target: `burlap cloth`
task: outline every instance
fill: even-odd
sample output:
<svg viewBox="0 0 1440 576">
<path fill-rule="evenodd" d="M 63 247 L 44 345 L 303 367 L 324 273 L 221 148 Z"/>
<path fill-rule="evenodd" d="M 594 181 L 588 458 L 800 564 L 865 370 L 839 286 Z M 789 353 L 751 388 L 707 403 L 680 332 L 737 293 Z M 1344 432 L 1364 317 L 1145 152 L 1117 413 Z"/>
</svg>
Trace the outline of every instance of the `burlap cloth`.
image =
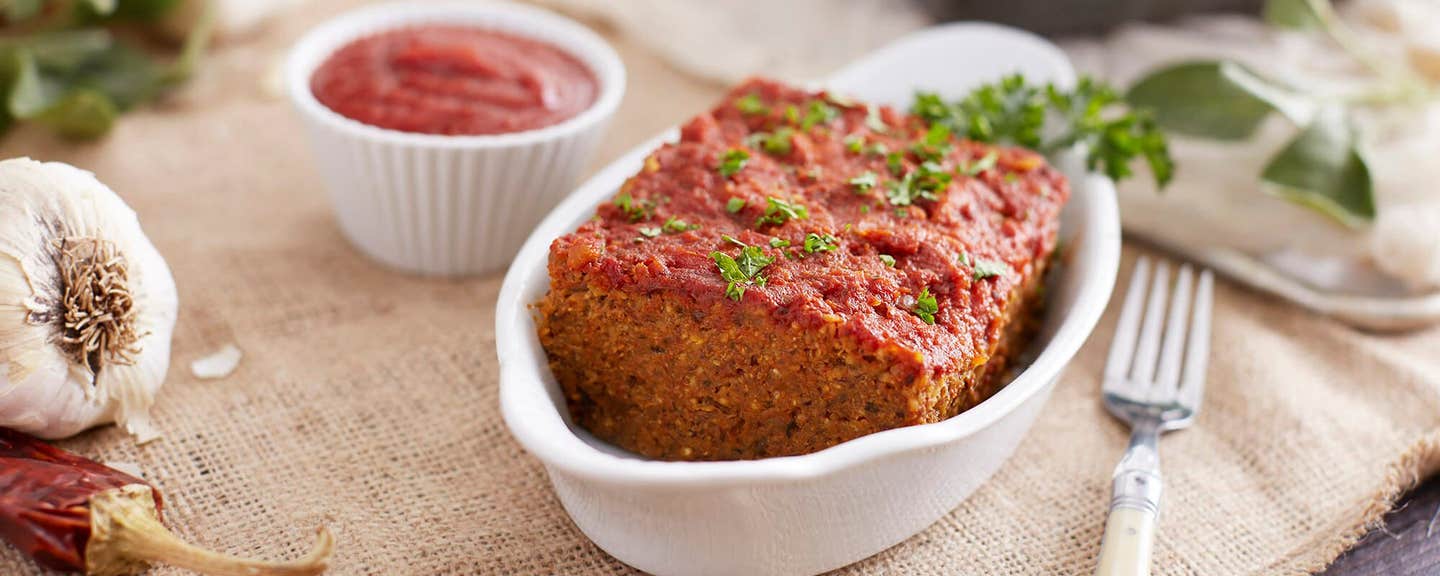
<svg viewBox="0 0 1440 576">
<path fill-rule="evenodd" d="M 265 36 L 218 52 L 197 84 L 168 106 L 131 114 L 103 143 L 66 145 L 29 130 L 4 139 L 3 155 L 67 161 L 94 171 L 130 202 L 175 272 L 182 300 L 171 374 L 154 412 L 164 439 L 141 447 L 111 427 L 63 443 L 66 447 L 102 460 L 134 462 L 168 494 L 170 525 L 188 540 L 238 554 L 288 558 L 304 551 L 317 524 L 328 524 L 339 538 L 332 574 L 616 574 L 630 571 L 589 542 L 567 519 L 538 464 L 508 435 L 498 411 L 493 309 L 501 278 L 454 281 L 416 279 L 393 273 L 359 256 L 339 234 L 298 123 L 287 102 L 266 94 L 263 84 L 283 46 L 342 2 L 317 2 L 270 28 Z M 1222 282 L 1217 295 L 1213 357 L 1204 412 L 1193 429 L 1166 437 L 1162 446 L 1167 489 L 1155 556 L 1160 574 L 1290 574 L 1320 569 L 1381 516 L 1396 495 L 1436 469 L 1440 451 L 1440 330 L 1399 336 L 1366 335 Z M 1124 446 L 1126 431 L 1104 414 L 1097 400 L 1101 367 L 1114 317 L 1106 315 L 1011 462 L 957 510 L 910 540 L 844 571 L 859 574 L 1087 574 L 1100 538 L 1111 471 Z M 720 89 L 688 81 L 624 40 L 616 39 L 631 74 L 630 88 L 596 165 L 707 105 Z M 246 352 L 239 370 L 225 381 L 198 381 L 189 374 L 188 362 L 233 341 Z M 33 574 L 38 570 L 10 547 L 0 547 L 0 574 Z"/>
</svg>

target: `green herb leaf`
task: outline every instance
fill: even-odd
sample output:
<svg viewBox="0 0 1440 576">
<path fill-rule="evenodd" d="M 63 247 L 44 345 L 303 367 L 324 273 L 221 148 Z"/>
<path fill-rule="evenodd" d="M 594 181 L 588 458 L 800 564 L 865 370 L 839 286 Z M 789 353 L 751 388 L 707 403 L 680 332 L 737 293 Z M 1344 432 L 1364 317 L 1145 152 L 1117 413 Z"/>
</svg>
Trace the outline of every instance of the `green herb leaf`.
<svg viewBox="0 0 1440 576">
<path fill-rule="evenodd" d="M 813 126 L 827 124 L 840 115 L 838 110 L 830 106 L 821 100 L 812 100 L 809 104 L 806 113 L 801 122 L 801 131 L 809 131 Z"/>
<path fill-rule="evenodd" d="M 701 227 L 699 224 L 690 224 L 679 218 L 672 216 L 667 219 L 663 224 L 661 229 L 667 233 L 681 233 L 686 231 L 697 230 Z"/>
<path fill-rule="evenodd" d="M 920 295 L 916 297 L 915 304 L 911 311 L 923 321 L 927 324 L 934 325 L 936 320 L 935 315 L 939 312 L 938 303 L 927 287 L 922 290 Z"/>
<path fill-rule="evenodd" d="M 10 23 L 15 23 L 24 21 L 34 17 L 39 14 L 44 5 L 44 0 L 6 0 L 6 2 L 0 3 L 0 15 L 3 15 L 5 20 Z"/>
<path fill-rule="evenodd" d="M 1344 111 L 1338 108 L 1327 108 L 1319 113 L 1309 126 L 1291 141 L 1264 169 L 1261 178 L 1276 195 L 1319 212 L 1354 229 L 1374 221 L 1376 214 L 1371 175 L 1367 164 L 1358 148 L 1357 138 Z"/>
<path fill-rule="evenodd" d="M 885 254 L 879 254 L 878 257 L 886 267 L 894 267 L 896 263 L 896 259 L 892 256 Z"/>
<path fill-rule="evenodd" d="M 778 156 L 788 155 L 792 149 L 792 144 L 791 140 L 794 133 L 794 129 L 789 127 L 782 127 L 771 133 L 761 132 L 753 134 L 751 137 L 757 141 L 763 151 L 770 154 Z"/>
<path fill-rule="evenodd" d="M 885 134 L 889 132 L 890 128 L 885 122 L 880 112 L 880 108 L 873 105 L 867 105 L 867 114 L 865 122 L 867 128 L 873 132 L 881 134 Z"/>
<path fill-rule="evenodd" d="M 734 104 L 736 109 L 745 115 L 764 115 L 769 113 L 770 109 L 762 102 L 757 94 L 751 93 L 736 100 Z"/>
<path fill-rule="evenodd" d="M 803 248 L 806 253 L 811 253 L 832 251 L 838 248 L 838 239 L 830 234 L 826 234 L 808 233 L 803 244 Z"/>
<path fill-rule="evenodd" d="M 865 142 L 865 138 L 857 135 L 852 135 L 845 138 L 843 142 L 847 149 L 850 153 L 859 154 L 864 150 Z"/>
<path fill-rule="evenodd" d="M 998 159 L 998 153 L 992 150 L 987 153 L 986 155 L 972 163 L 968 162 L 964 162 L 960 165 L 959 170 L 963 175 L 973 177 L 993 168 L 997 165 Z"/>
<path fill-rule="evenodd" d="M 742 249 L 740 256 L 736 259 L 739 269 L 747 278 L 753 279 L 757 279 L 762 269 L 773 263 L 774 258 L 765 256 L 760 248 L 755 246 L 747 246 Z"/>
<path fill-rule="evenodd" d="M 913 145 L 910 151 L 923 161 L 941 161 L 951 148 L 950 139 L 951 131 L 948 125 L 944 123 L 933 123 L 930 127 L 921 141 Z"/>
<path fill-rule="evenodd" d="M 1308 0 L 1266 0 L 1263 10 L 1263 17 L 1266 22 L 1273 26 L 1290 29 L 1301 30 L 1320 28 L 1323 23 Z"/>
<path fill-rule="evenodd" d="M 731 198 L 727 201 L 726 208 L 727 212 L 732 214 L 737 213 L 745 207 L 747 203 L 743 198 Z"/>
<path fill-rule="evenodd" d="M 746 150 L 738 148 L 732 148 L 721 154 L 717 171 L 722 177 L 729 178 L 741 171 L 747 163 L 750 157 L 749 153 Z"/>
<path fill-rule="evenodd" d="M 739 302 L 746 290 L 745 285 L 749 279 L 741 272 L 738 263 L 731 257 L 719 251 L 715 251 L 710 254 L 720 272 L 722 279 L 728 282 L 725 293 L 727 297 Z"/>
<path fill-rule="evenodd" d="M 932 161 L 921 162 L 914 173 L 914 187 L 920 192 L 919 197 L 929 200 L 938 199 L 935 193 L 945 190 L 952 180 L 953 176 L 950 172 L 945 170 L 939 163 Z"/>
<path fill-rule="evenodd" d="M 886 162 L 887 168 L 892 175 L 899 176 L 904 172 L 904 167 L 903 160 L 905 155 L 901 152 L 897 151 L 886 154 Z"/>
<path fill-rule="evenodd" d="M 1073 90 L 1062 90 L 1053 85 L 1032 86 L 1019 75 L 1011 75 L 996 83 L 981 86 L 959 101 L 947 104 L 931 93 L 917 93 L 911 110 L 931 123 L 942 123 L 971 140 L 993 143 L 1010 143 L 1048 153 L 1078 145 L 1088 146 L 1087 164 L 1117 179 L 1130 175 L 1129 164 L 1142 158 L 1154 167 L 1157 183 L 1162 186 L 1168 182 L 1172 167 L 1165 137 L 1143 109 L 1123 110 L 1123 103 L 1111 88 L 1089 78 L 1082 78 Z M 1046 129 L 1047 118 L 1059 119 L 1059 124 Z M 1046 134 L 1055 134 L 1046 141 Z"/>
<path fill-rule="evenodd" d="M 1264 80 L 1242 65 L 1227 61 L 1199 61 L 1175 65 L 1152 72 L 1132 86 L 1126 98 L 1132 105 L 1151 109 L 1159 126 L 1184 134 L 1220 140 L 1240 140 L 1250 138 L 1269 114 L 1278 110 L 1297 123 L 1305 124 L 1315 111 L 1315 105 L 1309 99 L 1286 88 Z"/>
<path fill-rule="evenodd" d="M 92 139 L 103 135 L 111 129 L 119 113 L 118 109 L 110 98 L 97 90 L 82 88 L 71 92 L 57 103 L 35 117 L 38 122 L 49 127 L 62 137 L 76 139 Z"/>
<path fill-rule="evenodd" d="M 627 192 L 622 192 L 613 202 L 627 217 L 632 222 L 638 222 L 649 218 L 655 207 L 655 203 L 647 199 L 637 201 Z"/>
<path fill-rule="evenodd" d="M 1002 262 L 975 258 L 971 258 L 967 253 L 962 253 L 961 258 L 962 264 L 973 265 L 972 280 L 978 281 L 993 277 L 997 277 L 1009 274 L 1011 270 L 1008 265 Z"/>
<path fill-rule="evenodd" d="M 773 248 L 784 248 L 789 246 L 792 244 L 787 240 L 776 237 L 769 239 L 769 245 Z"/>
<path fill-rule="evenodd" d="M 857 176 L 852 178 L 848 182 L 854 189 L 857 194 L 864 194 L 877 185 L 878 181 L 877 175 L 869 170 Z"/>
<path fill-rule="evenodd" d="M 721 238 L 725 241 L 743 248 L 749 245 L 729 235 L 722 235 Z"/>
<path fill-rule="evenodd" d="M 808 210 L 802 205 L 787 202 L 775 197 L 768 197 L 766 211 L 756 222 L 756 227 L 760 227 L 768 224 L 781 225 L 790 220 L 808 219 Z"/>
<path fill-rule="evenodd" d="M 658 237 L 662 232 L 661 228 L 657 227 L 639 227 L 638 231 L 643 237 L 650 238 Z"/>
</svg>

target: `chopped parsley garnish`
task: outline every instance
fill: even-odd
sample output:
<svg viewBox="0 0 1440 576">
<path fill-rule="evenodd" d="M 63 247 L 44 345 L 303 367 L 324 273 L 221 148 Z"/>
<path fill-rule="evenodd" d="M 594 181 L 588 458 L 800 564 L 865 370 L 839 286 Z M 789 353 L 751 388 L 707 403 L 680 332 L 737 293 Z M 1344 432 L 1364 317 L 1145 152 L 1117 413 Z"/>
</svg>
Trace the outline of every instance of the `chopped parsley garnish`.
<svg viewBox="0 0 1440 576">
<path fill-rule="evenodd" d="M 815 126 L 827 124 L 840 115 L 838 110 L 830 106 L 821 100 L 814 100 L 810 102 L 800 126 L 802 131 L 808 131 Z"/>
<path fill-rule="evenodd" d="M 951 131 L 947 124 L 935 123 L 930 126 L 922 140 L 911 147 L 911 152 L 923 161 L 939 161 L 949 152 L 952 146 L 950 142 Z"/>
<path fill-rule="evenodd" d="M 748 245 L 730 235 L 722 235 L 721 238 L 725 241 L 734 244 L 743 248 Z"/>
<path fill-rule="evenodd" d="M 1010 273 L 1010 269 L 1005 263 L 977 259 L 974 264 L 974 272 L 973 276 L 974 280 L 981 280 L 992 277 L 997 277 Z"/>
<path fill-rule="evenodd" d="M 867 116 L 865 121 L 867 128 L 874 132 L 883 134 L 889 132 L 889 127 L 884 121 L 880 113 L 880 109 L 875 106 L 871 105 L 867 107 Z"/>
<path fill-rule="evenodd" d="M 895 257 L 885 254 L 879 254 L 878 256 L 884 265 L 888 267 L 894 267 L 896 263 Z"/>
<path fill-rule="evenodd" d="M 757 132 L 747 137 L 747 142 L 753 145 L 757 145 L 768 154 L 779 156 L 788 155 L 792 149 L 791 138 L 795 129 L 788 127 L 782 127 L 773 132 Z"/>
<path fill-rule="evenodd" d="M 789 246 L 792 244 L 787 240 L 776 237 L 774 237 L 769 240 L 769 245 L 774 248 L 784 248 Z"/>
<path fill-rule="evenodd" d="M 661 228 L 657 227 L 640 227 L 638 230 L 641 235 L 647 238 L 651 238 L 658 237 L 662 232 Z"/>
<path fill-rule="evenodd" d="M 767 282 L 762 270 L 773 262 L 774 258 L 765 256 L 759 247 L 745 245 L 741 243 L 743 247 L 739 256 L 734 258 L 720 251 L 715 251 L 710 254 L 720 272 L 722 278 L 728 282 L 725 293 L 727 297 L 737 301 L 741 299 L 748 286 L 764 286 Z M 731 242 L 736 240 L 727 237 Z"/>
<path fill-rule="evenodd" d="M 862 214 L 867 214 L 869 213 L 871 209 L 869 205 L 863 205 L 859 208 Z"/>
<path fill-rule="evenodd" d="M 717 170 L 720 175 L 727 178 L 731 177 L 742 170 L 748 162 L 750 155 L 746 150 L 738 148 L 731 148 L 722 154 L 719 159 L 720 163 Z"/>
<path fill-rule="evenodd" d="M 614 201 L 614 205 L 620 208 L 626 215 L 631 222 L 637 222 L 649 218 L 655 207 L 655 203 L 649 200 L 636 200 L 627 192 L 622 192 Z"/>
<path fill-rule="evenodd" d="M 730 198 L 726 204 L 726 211 L 730 213 L 737 213 L 745 207 L 747 203 L 745 199 L 739 198 Z"/>
<path fill-rule="evenodd" d="M 962 252 L 959 257 L 959 262 L 964 265 L 973 267 L 972 279 L 975 281 L 983 280 L 987 278 L 1002 276 L 1011 272 L 1009 266 L 1002 262 L 988 260 L 977 258 L 972 258 L 967 252 Z"/>
<path fill-rule="evenodd" d="M 878 181 L 877 175 L 869 171 L 867 171 L 857 176 L 852 178 L 848 182 L 854 189 L 857 194 L 864 194 L 877 185 Z"/>
<path fill-rule="evenodd" d="M 793 219 L 808 219 L 808 211 L 803 205 L 790 203 L 775 197 L 768 197 L 767 202 L 767 207 L 764 215 L 757 219 L 756 226 L 760 227 L 767 224 L 782 225 L 786 222 Z"/>
<path fill-rule="evenodd" d="M 800 122 L 800 117 L 798 109 L 792 104 L 786 106 L 784 113 L 785 119 L 792 124 L 796 124 Z"/>
<path fill-rule="evenodd" d="M 892 174 L 892 175 L 899 176 L 904 172 L 904 167 L 903 160 L 905 155 L 901 152 L 897 151 L 886 154 L 886 161 L 887 167 Z"/>
<path fill-rule="evenodd" d="M 734 104 L 737 110 L 746 115 L 759 115 L 768 114 L 770 110 L 760 99 L 757 94 L 751 93 L 736 100 Z"/>
<path fill-rule="evenodd" d="M 672 216 L 665 221 L 661 229 L 667 233 L 679 233 L 692 230 L 696 230 L 702 227 L 698 224 L 690 224 L 679 218 Z"/>
<path fill-rule="evenodd" d="M 950 121 L 952 113 L 950 107 L 937 93 L 927 92 L 916 92 L 911 107 L 911 113 L 929 123 Z"/>
<path fill-rule="evenodd" d="M 944 169 L 939 163 L 927 161 L 921 164 L 915 172 L 915 187 L 922 190 L 922 197 L 931 200 L 935 199 L 934 192 L 941 191 L 948 187 L 952 179 L 952 174 Z"/>
<path fill-rule="evenodd" d="M 995 167 L 998 159 L 998 154 L 992 150 L 983 157 L 972 163 L 965 162 L 960 165 L 959 170 L 964 175 L 973 177 Z"/>
<path fill-rule="evenodd" d="M 873 156 L 886 156 L 889 151 L 887 146 L 882 142 L 875 142 L 866 147 L 866 153 Z"/>
<path fill-rule="evenodd" d="M 823 234 L 809 233 L 804 240 L 803 247 L 806 253 L 812 254 L 818 252 L 823 252 L 835 250 L 838 246 L 838 239 L 829 234 Z"/>
<path fill-rule="evenodd" d="M 895 206 L 909 206 L 922 199 L 934 201 L 938 199 L 937 192 L 945 189 L 951 183 L 952 175 L 935 162 L 925 161 L 917 169 L 906 174 L 901 180 L 888 182 L 886 196 L 890 203 Z"/>
<path fill-rule="evenodd" d="M 927 324 L 931 325 L 935 324 L 935 316 L 939 310 L 937 301 L 926 286 L 916 299 L 915 304 L 911 311 Z"/>
<path fill-rule="evenodd" d="M 849 152 L 855 154 L 859 154 L 863 152 L 865 145 L 865 138 L 858 135 L 851 135 L 844 139 L 844 144 Z"/>
</svg>

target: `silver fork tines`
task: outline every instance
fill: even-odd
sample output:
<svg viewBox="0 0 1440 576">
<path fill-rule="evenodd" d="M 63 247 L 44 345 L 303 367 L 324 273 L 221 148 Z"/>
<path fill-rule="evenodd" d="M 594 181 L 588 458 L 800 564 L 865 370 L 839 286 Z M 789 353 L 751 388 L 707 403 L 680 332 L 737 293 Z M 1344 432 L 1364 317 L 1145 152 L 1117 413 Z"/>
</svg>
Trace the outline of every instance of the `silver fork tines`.
<svg viewBox="0 0 1440 576">
<path fill-rule="evenodd" d="M 1203 392 L 1209 345 L 1210 320 L 1213 296 L 1213 274 L 1207 270 L 1201 272 L 1197 284 L 1191 265 L 1183 265 L 1174 281 L 1173 296 L 1170 289 L 1172 279 L 1166 264 L 1160 262 L 1152 276 L 1150 261 L 1142 256 L 1137 262 L 1117 326 L 1104 373 L 1103 392 L 1106 407 L 1114 416 L 1134 426 L 1141 417 L 1155 418 L 1164 430 L 1174 430 L 1188 425 L 1198 411 Z"/>
<path fill-rule="evenodd" d="M 1096 573 L 1101 576 L 1148 575 L 1150 552 L 1161 492 L 1161 480 L 1158 455 L 1158 437 L 1162 432 L 1184 428 L 1193 421 L 1202 402 L 1208 356 L 1213 295 L 1213 275 L 1208 269 L 1201 272 L 1197 283 L 1192 266 L 1182 265 L 1173 283 L 1166 263 L 1156 265 L 1152 276 L 1150 260 L 1142 257 L 1137 261 L 1117 325 L 1103 376 L 1102 399 L 1108 412 L 1132 426 L 1130 444 L 1114 474 L 1110 512 Z"/>
</svg>

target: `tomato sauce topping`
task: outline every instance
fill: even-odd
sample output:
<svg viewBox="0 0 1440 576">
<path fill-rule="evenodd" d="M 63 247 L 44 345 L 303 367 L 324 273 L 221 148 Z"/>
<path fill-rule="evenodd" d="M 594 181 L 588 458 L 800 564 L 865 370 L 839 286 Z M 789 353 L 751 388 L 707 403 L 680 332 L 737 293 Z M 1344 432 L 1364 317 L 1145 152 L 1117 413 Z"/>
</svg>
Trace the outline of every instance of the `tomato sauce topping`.
<svg viewBox="0 0 1440 576">
<path fill-rule="evenodd" d="M 551 126 L 578 115 L 594 103 L 600 89 L 594 73 L 575 57 L 548 43 L 487 29 L 459 26 L 427 26 L 395 30 L 361 38 L 340 48 L 318 68 L 311 78 L 311 91 L 321 103 L 343 116 L 371 125 L 406 132 L 451 135 L 481 135 L 519 132 Z"/>
<path fill-rule="evenodd" d="M 738 306 L 754 306 L 793 325 L 815 327 L 835 322 L 868 346 L 923 351 L 921 362 L 936 372 L 970 369 L 957 360 L 979 358 L 1000 336 L 1000 318 L 1016 288 L 1055 247 L 1060 211 L 1070 192 L 1065 178 L 1034 151 L 971 142 L 946 134 L 932 135 L 922 120 L 886 107 L 872 107 L 763 80 L 753 80 L 734 89 L 718 107 L 681 127 L 679 142 L 661 146 L 593 219 L 551 244 L 551 266 L 581 270 L 590 282 L 617 289 L 684 294 L 702 309 L 723 298 Z"/>
</svg>

